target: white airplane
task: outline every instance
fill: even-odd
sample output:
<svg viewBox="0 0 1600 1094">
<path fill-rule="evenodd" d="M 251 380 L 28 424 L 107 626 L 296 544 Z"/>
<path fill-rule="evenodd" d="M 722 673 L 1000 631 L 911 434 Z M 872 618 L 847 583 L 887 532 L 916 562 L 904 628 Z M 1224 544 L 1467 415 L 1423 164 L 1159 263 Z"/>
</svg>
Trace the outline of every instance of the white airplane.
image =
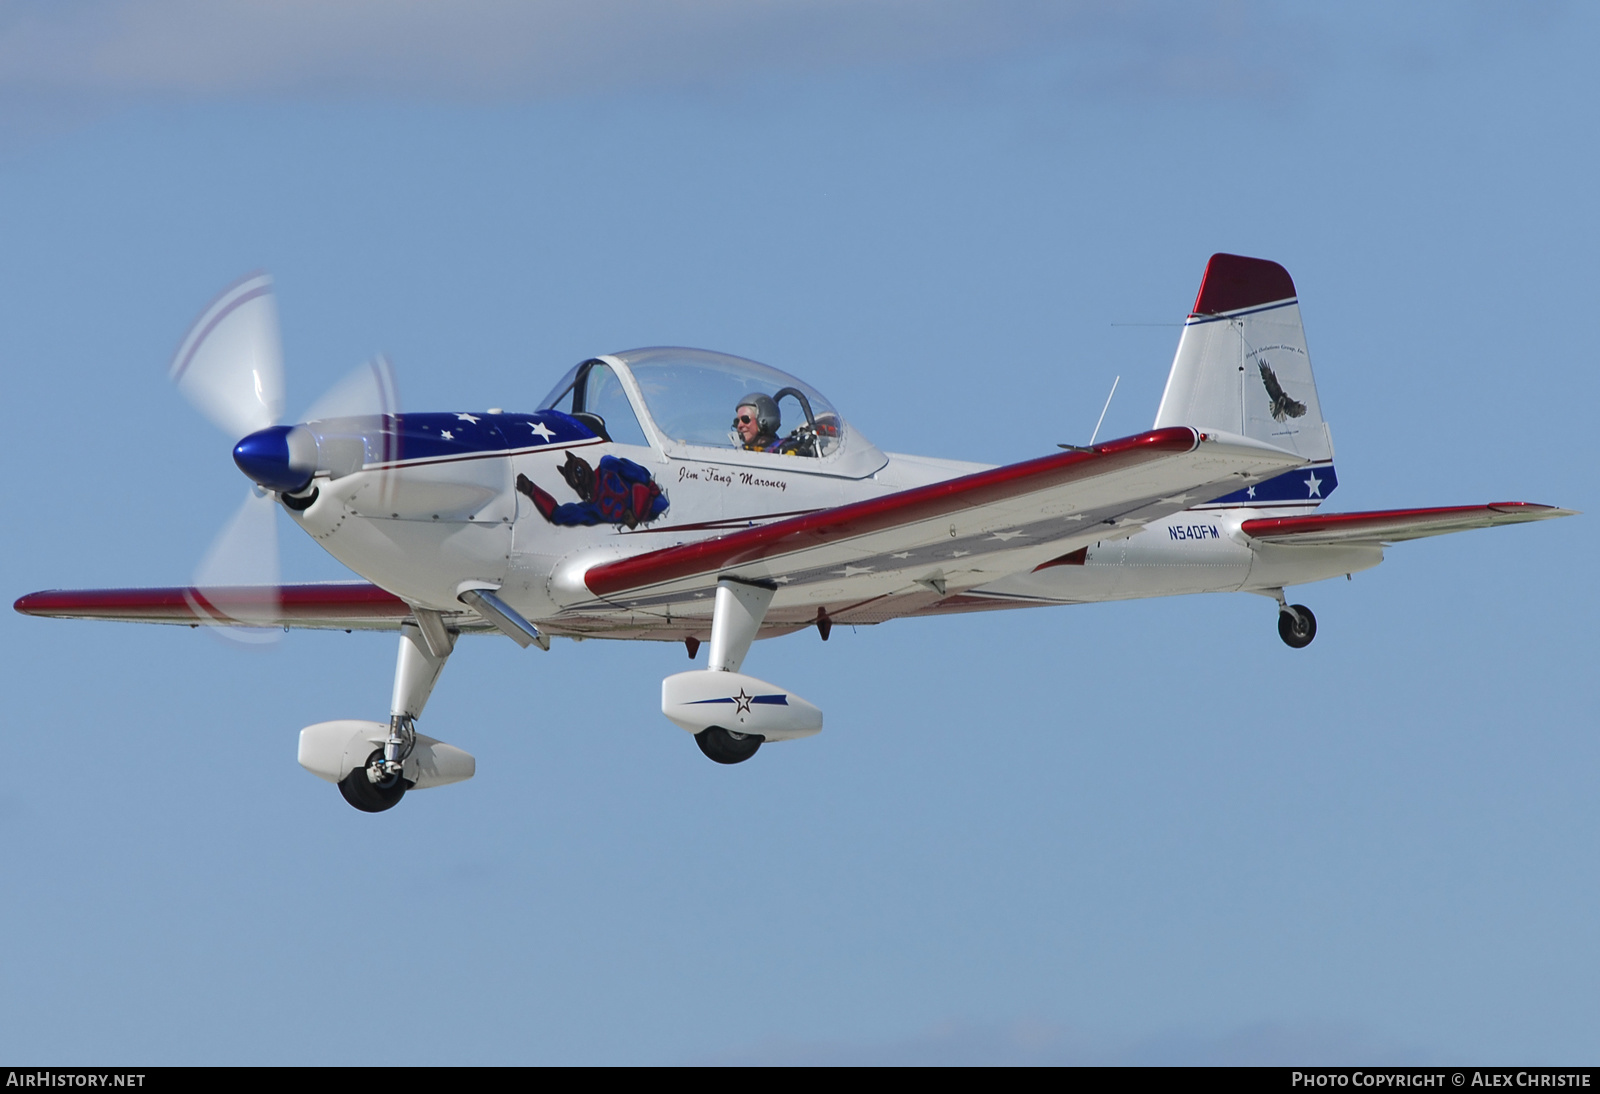
<svg viewBox="0 0 1600 1094">
<path fill-rule="evenodd" d="M 813 628 L 826 640 L 834 624 L 870 624 L 905 617 L 1208 592 L 1251 592 L 1275 599 L 1281 639 L 1300 649 L 1317 633 L 1311 609 L 1287 601 L 1284 589 L 1377 566 L 1389 542 L 1573 514 L 1525 502 L 1337 514 L 1315 512 L 1336 486 L 1333 444 L 1318 401 L 1292 278 L 1275 262 L 1218 253 L 1209 262 L 1150 431 L 1001 467 L 881 452 L 812 387 L 767 365 L 704 350 L 653 347 L 591 358 L 569 370 L 533 412 L 396 413 L 383 368 L 293 425 L 276 424 L 283 404 L 275 305 L 267 277 L 240 282 L 208 308 L 180 348 L 171 373 L 185 394 L 238 441 L 233 456 L 255 491 L 191 587 L 32 592 L 14 605 L 28 615 L 191 625 L 399 631 L 399 651 L 389 720 L 323 722 L 300 732 L 299 762 L 368 813 L 392 808 L 406 792 L 463 780 L 475 773 L 473 757 L 414 729 L 461 633 L 496 634 L 547 650 L 552 637 L 680 641 L 691 659 L 707 644 L 708 667 L 664 679 L 661 710 L 719 764 L 747 761 L 762 744 L 818 734 L 823 713 L 794 692 L 741 672 L 751 641 Z M 279 508 L 365 582 L 282 584 L 276 579 L 275 510 Z M 263 579 L 240 581 L 253 564 Z"/>
</svg>

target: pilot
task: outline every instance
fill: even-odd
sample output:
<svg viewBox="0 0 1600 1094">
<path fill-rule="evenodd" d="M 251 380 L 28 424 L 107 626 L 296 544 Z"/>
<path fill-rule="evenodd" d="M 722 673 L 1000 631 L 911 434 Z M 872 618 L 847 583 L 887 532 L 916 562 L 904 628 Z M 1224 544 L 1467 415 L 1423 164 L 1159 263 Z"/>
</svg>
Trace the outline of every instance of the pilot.
<svg viewBox="0 0 1600 1094">
<path fill-rule="evenodd" d="M 781 427 L 778 406 L 772 398 L 762 393 L 753 393 L 744 397 L 737 406 L 735 419 L 732 427 L 746 451 L 777 452 L 779 444 L 778 432 Z"/>
</svg>

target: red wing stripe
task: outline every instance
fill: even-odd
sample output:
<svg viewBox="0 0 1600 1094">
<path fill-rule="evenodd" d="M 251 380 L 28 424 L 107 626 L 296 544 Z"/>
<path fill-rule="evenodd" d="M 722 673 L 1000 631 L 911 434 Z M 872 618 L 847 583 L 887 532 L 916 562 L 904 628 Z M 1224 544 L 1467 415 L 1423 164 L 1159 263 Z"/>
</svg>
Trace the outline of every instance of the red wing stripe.
<svg viewBox="0 0 1600 1094">
<path fill-rule="evenodd" d="M 1334 532 L 1351 533 L 1371 532 L 1379 536 L 1385 531 L 1450 522 L 1477 515 L 1510 517 L 1515 519 L 1537 519 L 1556 507 L 1526 502 L 1503 502 L 1479 505 L 1315 515 L 1296 517 L 1250 519 L 1244 522 L 1240 529 L 1247 535 L 1258 538 Z"/>
<path fill-rule="evenodd" d="M 190 587 L 161 588 L 77 590 L 51 590 L 28 594 L 15 601 L 14 610 L 28 615 L 71 617 L 107 617 L 131 619 L 212 621 L 213 617 L 196 615 L 189 598 L 204 607 L 210 603 L 201 590 Z M 277 617 L 290 624 L 299 619 L 397 619 L 410 615 L 411 608 L 401 599 L 372 584 L 332 584 L 230 589 L 228 594 L 241 600 L 278 598 Z"/>
<path fill-rule="evenodd" d="M 1170 427 L 1108 442 L 1089 453 L 1065 452 L 971 474 L 710 539 L 647 553 L 592 568 L 583 577 L 588 588 L 601 597 L 820 546 L 985 505 L 1143 463 L 1169 454 L 1193 451 L 1199 437 L 1188 427 Z"/>
</svg>

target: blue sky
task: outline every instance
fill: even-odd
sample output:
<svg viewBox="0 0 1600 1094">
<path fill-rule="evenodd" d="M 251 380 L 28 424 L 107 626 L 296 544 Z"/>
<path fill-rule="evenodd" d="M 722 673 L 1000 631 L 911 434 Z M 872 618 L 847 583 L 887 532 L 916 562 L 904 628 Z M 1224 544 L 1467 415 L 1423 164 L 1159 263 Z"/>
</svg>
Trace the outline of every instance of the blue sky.
<svg viewBox="0 0 1600 1094">
<path fill-rule="evenodd" d="M 365 817 L 293 762 L 301 725 L 385 714 L 395 649 L 387 636 L 297 633 L 264 652 L 187 630 L 2 617 L 9 772 L 0 794 L 0 1054 L 40 1062 L 613 1063 L 844 1061 L 1591 1062 L 1599 1046 L 1594 589 L 1587 517 L 1400 545 L 1375 572 L 1294 591 L 1321 623 L 1312 648 L 1288 651 L 1264 599 L 1204 597 L 896 623 L 760 644 L 746 665 L 825 709 L 824 734 L 721 769 L 659 715 L 659 679 L 687 667 L 679 646 L 559 642 L 548 655 L 488 637 L 462 643 L 431 702 L 422 728 L 477 755 L 479 776 Z M 1088 436 L 1113 376 L 1124 377 L 1101 436 L 1147 428 L 1206 257 L 1218 250 L 1275 258 L 1294 274 L 1340 471 L 1333 510 L 1521 499 L 1594 511 L 1594 380 L 1596 15 L 1584 5 L 1365 6 L 814 2 L 625 4 L 152 3 L 0 6 L 0 394 L 12 412 L 3 571 L 12 590 L 184 582 L 246 491 L 223 438 L 165 385 L 164 368 L 190 321 L 223 285 L 257 267 L 276 275 L 294 409 L 378 350 L 395 360 L 407 409 L 528 408 L 577 359 L 635 345 L 689 343 L 749 356 L 806 377 L 882 448 L 1004 463 Z M 302 537 L 284 544 L 289 578 L 339 577 L 341 569 Z"/>
</svg>

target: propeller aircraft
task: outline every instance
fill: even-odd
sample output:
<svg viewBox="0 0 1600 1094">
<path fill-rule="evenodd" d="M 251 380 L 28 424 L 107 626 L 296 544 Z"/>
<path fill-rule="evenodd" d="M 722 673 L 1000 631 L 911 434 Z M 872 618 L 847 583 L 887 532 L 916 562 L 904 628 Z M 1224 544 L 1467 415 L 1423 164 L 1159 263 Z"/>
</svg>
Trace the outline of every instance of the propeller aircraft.
<svg viewBox="0 0 1600 1094">
<path fill-rule="evenodd" d="M 1570 510 L 1521 502 L 1329 514 L 1317 510 L 1337 486 L 1333 444 L 1317 397 L 1293 281 L 1281 265 L 1221 253 L 1210 258 L 1150 431 L 999 467 L 879 451 L 818 390 L 773 367 L 710 351 L 660 346 L 592 357 L 569 370 L 533 411 L 399 413 L 386 364 L 377 361 L 294 424 L 281 423 L 283 381 L 271 280 L 257 275 L 232 287 L 207 309 L 181 346 L 170 371 L 181 392 L 237 442 L 232 452 L 252 491 L 189 587 L 31 592 L 14 605 L 26 615 L 235 628 L 328 628 L 398 632 L 398 653 L 389 719 L 327 721 L 301 730 L 298 761 L 365 812 L 389 810 L 407 793 L 471 778 L 473 756 L 416 730 L 432 689 L 463 634 L 488 634 L 547 650 L 553 638 L 681 642 L 692 660 L 706 646 L 706 666 L 665 678 L 661 711 L 718 764 L 748 761 L 763 744 L 813 736 L 823 728 L 822 711 L 791 691 L 742 672 L 752 641 L 814 628 L 825 642 L 835 624 L 875 624 L 898 618 L 1210 592 L 1249 592 L 1275 600 L 1281 640 L 1302 649 L 1316 637 L 1316 617 L 1284 590 L 1377 566 L 1391 542 L 1570 515 Z M 276 510 L 280 510 L 363 581 L 289 585 L 277 579 Z"/>
</svg>

